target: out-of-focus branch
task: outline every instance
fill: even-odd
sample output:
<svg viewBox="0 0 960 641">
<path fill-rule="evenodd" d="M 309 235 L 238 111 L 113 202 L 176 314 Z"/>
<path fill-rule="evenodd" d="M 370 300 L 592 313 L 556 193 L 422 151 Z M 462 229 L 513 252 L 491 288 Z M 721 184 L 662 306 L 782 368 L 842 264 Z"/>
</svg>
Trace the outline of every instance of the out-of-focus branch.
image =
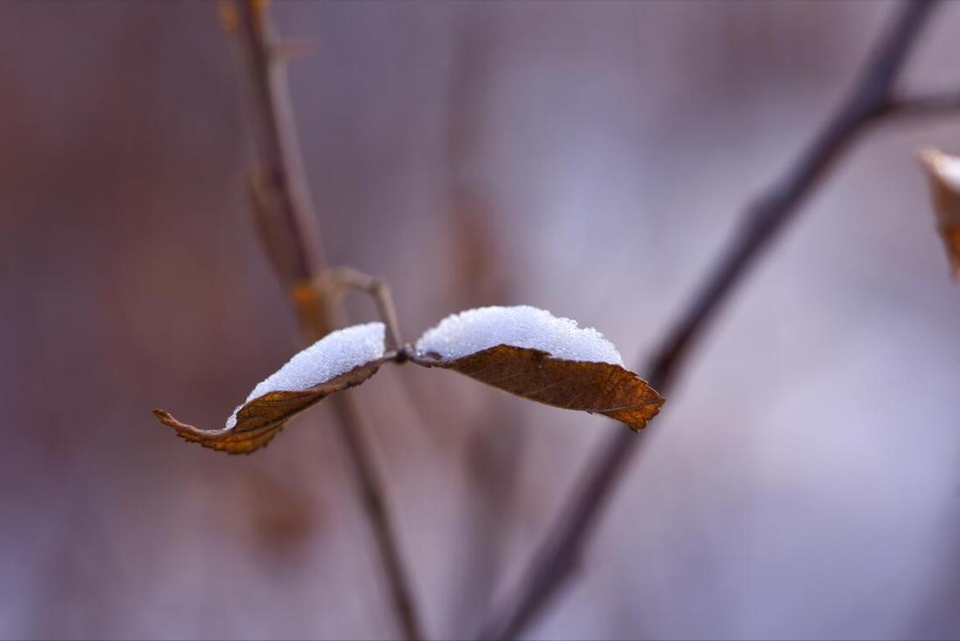
<svg viewBox="0 0 960 641">
<path fill-rule="evenodd" d="M 515 299 L 516 279 L 510 276 L 517 272 L 509 252 L 504 251 L 496 200 L 479 170 L 484 141 L 489 138 L 491 127 L 489 102 L 499 41 L 498 13 L 481 3 L 464 6 L 456 21 L 455 43 L 449 66 L 444 114 L 443 166 L 445 170 L 445 200 L 450 242 L 454 259 L 450 269 L 448 299 L 454 310 Z M 499 581 L 510 561 L 508 552 L 511 536 L 515 531 L 525 498 L 516 488 L 522 478 L 531 439 L 525 414 L 516 411 L 511 398 L 497 394 L 484 403 L 483 411 L 461 428 L 466 439 L 463 462 L 470 481 L 463 501 L 465 516 L 456 577 L 452 577 L 457 587 L 448 600 L 451 609 L 446 613 L 455 635 L 462 636 L 483 624 L 496 594 Z"/>
<path fill-rule="evenodd" d="M 255 215 L 262 239 L 280 280 L 290 293 L 305 340 L 314 341 L 339 326 L 342 307 L 325 300 L 315 278 L 323 271 L 323 263 L 318 220 L 315 214 L 303 165 L 287 82 L 285 63 L 288 48 L 272 39 L 266 0 L 222 0 L 221 16 L 227 29 L 236 33 L 242 44 L 250 81 L 259 163 L 251 178 L 251 191 Z M 395 532 L 384 496 L 383 486 L 365 437 L 363 418 L 351 395 L 336 395 L 329 401 L 334 409 L 384 568 L 399 626 L 407 639 L 421 639 L 422 635 L 411 589 L 401 558 Z"/>
<path fill-rule="evenodd" d="M 885 33 L 842 104 L 779 182 L 746 210 L 742 226 L 686 310 L 643 371 L 649 375 L 651 384 L 664 395 L 669 390 L 699 339 L 750 268 L 782 230 L 852 142 L 869 126 L 892 116 L 940 112 L 955 105 L 952 97 L 900 100 L 892 97 L 893 85 L 934 6 L 934 0 L 904 0 L 890 29 Z M 547 608 L 576 570 L 585 547 L 611 497 L 645 439 L 623 429 L 602 446 L 577 485 L 560 518 L 536 554 L 517 593 L 509 601 L 504 612 L 493 620 L 480 637 L 486 639 L 511 639 L 517 637 Z"/>
<path fill-rule="evenodd" d="M 926 117 L 953 114 L 960 110 L 960 93 L 944 93 L 927 95 L 896 97 L 891 99 L 888 104 L 888 116 L 897 118 Z"/>
<path fill-rule="evenodd" d="M 285 61 L 276 52 L 270 38 L 266 2 L 254 0 L 232 0 L 221 3 L 221 14 L 226 27 L 237 35 L 241 43 L 247 70 L 253 116 L 251 120 L 257 145 L 258 163 L 250 175 L 249 184 L 254 216 L 267 252 L 282 283 L 290 292 L 305 339 L 314 341 L 334 328 L 325 318 L 311 279 L 323 266 L 320 231 L 304 170 L 288 87 Z"/>
</svg>

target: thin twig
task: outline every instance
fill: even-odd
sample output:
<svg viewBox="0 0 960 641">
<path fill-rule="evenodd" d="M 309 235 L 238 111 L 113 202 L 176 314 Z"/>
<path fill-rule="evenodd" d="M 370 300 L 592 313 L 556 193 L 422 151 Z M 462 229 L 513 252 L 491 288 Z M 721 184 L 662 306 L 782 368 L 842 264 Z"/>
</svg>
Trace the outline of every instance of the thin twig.
<svg viewBox="0 0 960 641">
<path fill-rule="evenodd" d="M 406 352 L 392 295 L 389 287 L 383 279 L 369 275 L 349 266 L 338 266 L 324 269 L 315 279 L 315 285 L 323 297 L 337 305 L 341 305 L 346 288 L 364 292 L 374 299 L 381 319 L 389 330 L 392 343 L 401 359 Z"/>
<path fill-rule="evenodd" d="M 254 209 L 263 240 L 281 282 L 290 292 L 305 340 L 312 341 L 328 333 L 337 326 L 342 310 L 326 303 L 314 280 L 323 270 L 319 223 L 314 211 L 304 169 L 287 85 L 284 50 L 273 43 L 265 0 L 233 1 L 220 4 L 225 27 L 237 32 L 242 42 L 251 84 L 259 158 L 259 165 L 251 180 Z M 420 626 L 409 581 L 402 562 L 393 524 L 387 506 L 382 482 L 365 436 L 363 418 L 351 395 L 336 395 L 329 400 L 334 409 L 386 575 L 398 623 L 405 637 L 414 640 L 422 638 Z"/>
<path fill-rule="evenodd" d="M 960 93 L 943 93 L 930 95 L 897 97 L 891 99 L 888 107 L 890 111 L 888 116 L 899 118 L 924 117 L 953 114 L 960 108 Z"/>
<path fill-rule="evenodd" d="M 783 179 L 746 211 L 742 226 L 683 315 L 643 371 L 649 374 L 651 384 L 662 393 L 667 392 L 680 372 L 693 347 L 745 275 L 853 141 L 867 126 L 903 111 L 938 113 L 949 100 L 895 102 L 891 97 L 894 82 L 934 6 L 934 0 L 905 0 L 891 28 L 883 35 L 848 96 Z M 538 550 L 518 591 L 501 615 L 495 617 L 480 637 L 486 639 L 510 639 L 518 637 L 548 606 L 575 572 L 585 547 L 611 497 L 645 439 L 622 429 L 600 448 L 548 538 Z"/>
</svg>

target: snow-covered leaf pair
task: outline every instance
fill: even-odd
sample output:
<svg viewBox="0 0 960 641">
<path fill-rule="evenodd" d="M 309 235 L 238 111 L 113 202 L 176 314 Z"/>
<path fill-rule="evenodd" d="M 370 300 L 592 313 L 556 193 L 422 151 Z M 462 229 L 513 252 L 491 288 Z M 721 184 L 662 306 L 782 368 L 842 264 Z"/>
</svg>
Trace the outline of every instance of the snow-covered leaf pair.
<svg viewBox="0 0 960 641">
<path fill-rule="evenodd" d="M 422 336 L 409 359 L 420 366 L 450 369 L 515 395 L 557 407 L 604 414 L 639 431 L 658 412 L 663 400 L 645 381 L 623 367 L 621 358 L 615 347 L 594 329 L 582 329 L 572 320 L 554 317 L 547 311 L 525 307 L 484 307 L 448 317 Z M 164 410 L 153 411 L 161 422 L 175 429 L 180 437 L 213 449 L 234 453 L 249 453 L 266 445 L 281 430 L 286 421 L 331 394 L 360 384 L 377 372 L 383 363 L 395 357 L 385 349 L 385 326 L 381 323 L 368 323 L 333 332 L 300 353 L 256 388 L 228 420 L 224 429 L 205 431 L 179 422 Z"/>
</svg>

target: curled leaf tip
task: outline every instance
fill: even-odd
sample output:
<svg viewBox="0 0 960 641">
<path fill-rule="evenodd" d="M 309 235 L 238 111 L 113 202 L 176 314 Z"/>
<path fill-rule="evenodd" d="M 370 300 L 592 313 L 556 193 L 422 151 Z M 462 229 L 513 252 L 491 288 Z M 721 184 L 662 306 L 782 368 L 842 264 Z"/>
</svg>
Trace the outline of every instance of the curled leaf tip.
<svg viewBox="0 0 960 641">
<path fill-rule="evenodd" d="M 174 429 L 177 435 L 185 441 L 199 444 L 203 447 L 232 454 L 249 454 L 268 445 L 271 440 L 282 430 L 283 423 L 244 430 L 223 429 L 217 430 L 203 430 L 181 422 L 164 410 L 156 409 L 152 411 L 161 423 Z"/>
<path fill-rule="evenodd" d="M 153 413 L 160 422 L 165 425 L 174 429 L 179 434 L 182 432 L 202 432 L 192 426 L 182 423 L 176 419 L 169 413 L 161 409 L 152 409 Z"/>
</svg>

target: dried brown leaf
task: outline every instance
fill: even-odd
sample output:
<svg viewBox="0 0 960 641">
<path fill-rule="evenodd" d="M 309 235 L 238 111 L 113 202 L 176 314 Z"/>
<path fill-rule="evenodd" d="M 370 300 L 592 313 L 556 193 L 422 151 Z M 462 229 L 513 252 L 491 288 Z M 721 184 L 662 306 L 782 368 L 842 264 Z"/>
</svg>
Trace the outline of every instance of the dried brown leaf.
<svg viewBox="0 0 960 641">
<path fill-rule="evenodd" d="M 411 358 L 419 365 L 453 370 L 492 386 L 524 398 L 557 407 L 602 414 L 626 424 L 635 431 L 642 429 L 658 412 L 665 399 L 636 374 L 616 364 L 558 359 L 541 350 L 504 345 L 498 345 L 456 359 L 444 360 L 427 355 Z"/>
<path fill-rule="evenodd" d="M 237 413 L 237 421 L 235 427 L 216 430 L 203 430 L 180 422 L 164 410 L 155 409 L 154 413 L 161 423 L 173 428 L 182 439 L 196 443 L 204 447 L 233 454 L 249 454 L 267 445 L 282 429 L 287 421 L 320 401 L 328 395 L 359 385 L 374 375 L 389 357 L 369 362 L 308 389 L 300 391 L 279 391 L 271 392 L 245 403 Z"/>
<path fill-rule="evenodd" d="M 949 155 L 930 147 L 922 152 L 921 157 L 924 165 L 928 171 L 935 211 L 937 216 L 939 232 L 945 244 L 950 261 L 954 278 L 960 280 L 960 157 Z"/>
</svg>

